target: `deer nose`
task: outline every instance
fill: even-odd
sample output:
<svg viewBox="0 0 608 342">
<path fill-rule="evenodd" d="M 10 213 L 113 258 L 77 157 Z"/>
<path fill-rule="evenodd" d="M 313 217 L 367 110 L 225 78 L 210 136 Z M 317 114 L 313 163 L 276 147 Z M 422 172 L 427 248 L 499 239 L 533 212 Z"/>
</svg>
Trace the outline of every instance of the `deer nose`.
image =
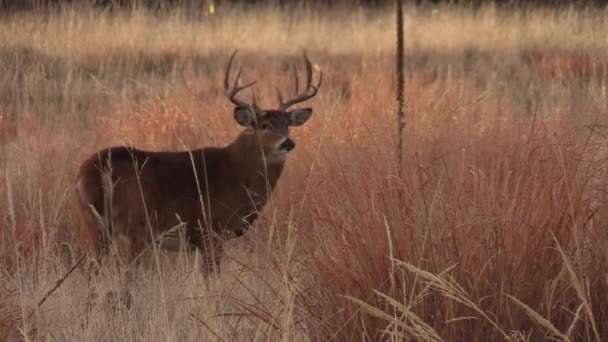
<svg viewBox="0 0 608 342">
<path fill-rule="evenodd" d="M 284 151 L 288 152 L 292 151 L 295 147 L 295 143 L 289 138 L 288 138 L 280 145 L 280 149 Z"/>
</svg>

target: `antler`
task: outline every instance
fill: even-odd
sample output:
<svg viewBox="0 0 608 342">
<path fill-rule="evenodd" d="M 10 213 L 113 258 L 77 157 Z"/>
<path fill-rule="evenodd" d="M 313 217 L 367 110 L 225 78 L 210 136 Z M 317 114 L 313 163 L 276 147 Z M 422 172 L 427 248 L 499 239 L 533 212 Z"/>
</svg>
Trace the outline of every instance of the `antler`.
<svg viewBox="0 0 608 342">
<path fill-rule="evenodd" d="M 225 75 L 224 84 L 224 88 L 227 96 L 233 104 L 240 107 L 251 108 L 257 113 L 263 112 L 257 105 L 256 101 L 255 96 L 252 91 L 252 103 L 248 103 L 240 100 L 235 97 L 241 91 L 254 85 L 257 81 L 254 81 L 243 86 L 239 86 L 241 73 L 240 67 L 232 86 L 230 86 L 229 80 L 230 76 L 230 72 L 234 58 L 238 51 L 239 50 L 235 50 L 231 56 L 228 63 Z"/>
<path fill-rule="evenodd" d="M 279 103 L 279 109 L 283 111 L 297 103 L 302 102 L 311 98 L 315 96 L 322 83 L 322 72 L 320 72 L 319 81 L 316 85 L 312 85 L 312 67 L 311 63 L 304 52 L 304 57 L 306 68 L 306 76 L 307 78 L 306 89 L 303 93 L 299 93 L 299 81 L 296 66 L 293 67 L 293 73 L 294 93 L 292 98 L 285 102 L 283 102 L 283 97 L 279 89 L 277 89 L 277 95 Z"/>
</svg>

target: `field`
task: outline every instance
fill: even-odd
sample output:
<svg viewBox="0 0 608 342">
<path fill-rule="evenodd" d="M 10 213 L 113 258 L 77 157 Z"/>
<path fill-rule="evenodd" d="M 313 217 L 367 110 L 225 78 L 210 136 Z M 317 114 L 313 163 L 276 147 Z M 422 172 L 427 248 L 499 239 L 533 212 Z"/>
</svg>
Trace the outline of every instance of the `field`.
<svg viewBox="0 0 608 342">
<path fill-rule="evenodd" d="M 589 9 L 501 10 L 489 5 L 473 12 L 464 7 L 406 7 L 406 118 L 404 163 L 398 167 L 395 89 L 395 15 L 391 8 L 376 11 L 338 8 L 321 13 L 309 8 L 286 13 L 274 8 L 221 8 L 213 13 L 170 12 L 159 14 L 138 10 L 118 14 L 89 8 L 71 8 L 45 14 L 21 13 L 0 16 L 0 340 L 19 341 L 476 341 L 608 341 L 608 49 L 606 12 Z M 274 87 L 290 87 L 289 64 L 300 63 L 303 49 L 325 77 L 320 93 L 308 103 L 315 109 L 309 123 L 293 131 L 297 145 L 269 205 L 247 236 L 229 242 L 221 273 L 206 281 L 200 276 L 195 253 L 161 253 L 159 265 L 150 260 L 136 270 L 137 280 L 129 285 L 133 301 L 129 308 L 113 300 L 125 281 L 119 267 L 105 262 L 99 274 L 92 273 L 79 248 L 74 178 L 80 163 L 99 148 L 127 143 L 149 150 L 181 150 L 229 143 L 239 132 L 221 85 L 228 56 L 238 47 L 244 80 L 257 80 L 256 93 L 264 107 L 276 106 Z"/>
</svg>

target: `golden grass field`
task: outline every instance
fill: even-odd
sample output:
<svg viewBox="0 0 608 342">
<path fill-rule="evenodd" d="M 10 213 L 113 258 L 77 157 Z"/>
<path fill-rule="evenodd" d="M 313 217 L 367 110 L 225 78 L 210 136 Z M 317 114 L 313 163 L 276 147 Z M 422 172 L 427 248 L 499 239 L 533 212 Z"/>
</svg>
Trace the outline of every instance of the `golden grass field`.
<svg viewBox="0 0 608 342">
<path fill-rule="evenodd" d="M 406 8 L 406 125 L 403 173 L 399 176 L 396 151 L 394 16 L 390 8 L 373 12 L 340 8 L 320 13 L 311 9 L 288 13 L 273 9 L 220 9 L 211 16 L 177 11 L 158 15 L 141 10 L 119 14 L 84 8 L 68 8 L 59 13 L 1 15 L 0 26 L 0 341 L 301 341 L 608 341 L 608 39 L 608 15 L 602 11 L 576 9 L 509 11 L 487 6 L 474 13 L 462 7 Z M 91 273 L 79 250 L 74 180 L 80 162 L 99 148 L 128 143 L 144 149 L 177 150 L 229 143 L 239 132 L 221 85 L 229 53 L 238 47 L 244 80 L 257 80 L 256 90 L 264 107 L 275 106 L 274 87 L 290 86 L 289 63 L 300 63 L 303 48 L 325 76 L 319 95 L 308 103 L 315 109 L 310 122 L 294 131 L 297 146 L 271 200 L 256 225 L 245 237 L 229 242 L 221 273 L 207 281 L 201 277 L 195 255 L 162 253 L 160 269 L 144 262 L 130 288 L 134 300 L 130 309 L 109 301 L 108 293 L 119 293 L 123 281 L 120 270 L 106 262 L 98 274 Z"/>
</svg>

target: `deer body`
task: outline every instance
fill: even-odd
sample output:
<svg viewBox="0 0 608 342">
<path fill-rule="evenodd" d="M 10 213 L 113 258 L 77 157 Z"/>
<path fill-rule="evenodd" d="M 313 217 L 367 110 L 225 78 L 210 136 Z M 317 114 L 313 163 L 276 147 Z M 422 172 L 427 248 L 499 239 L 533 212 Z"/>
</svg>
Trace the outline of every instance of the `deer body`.
<svg viewBox="0 0 608 342">
<path fill-rule="evenodd" d="M 232 143 L 224 147 L 210 147 L 184 152 L 148 152 L 129 147 L 113 147 L 95 153 L 81 165 L 77 182 L 77 188 L 84 219 L 83 234 L 90 251 L 99 256 L 114 243 L 121 257 L 133 259 L 153 243 L 158 243 L 165 234 L 181 226 L 186 245 L 201 250 L 204 261 L 205 273 L 219 269 L 219 261 L 223 252 L 222 242 L 228 238 L 241 236 L 257 218 L 281 175 L 287 155 L 295 146 L 289 135 L 289 127 L 302 125 L 313 111 L 309 108 L 287 111 L 288 106 L 314 96 L 318 86 L 311 85 L 311 68 L 307 58 L 308 82 L 307 93 L 299 95 L 291 102 L 281 104 L 278 110 L 260 110 L 254 100 L 252 105 L 237 100 L 234 95 L 250 85 L 238 87 L 239 75 L 232 89 L 229 89 L 228 80 L 233 54 L 227 68 L 225 84 L 227 95 L 237 106 L 234 111 L 234 119 L 245 128 Z M 171 250 L 178 249 L 169 244 L 162 246 Z"/>
<path fill-rule="evenodd" d="M 97 222 L 96 227 L 98 236 L 93 239 L 98 242 L 94 247 L 95 254 L 102 252 L 102 248 L 110 243 L 109 235 L 123 239 L 122 253 L 131 258 L 142 252 L 152 241 L 152 234 L 156 237 L 181 224 L 186 223 L 185 242 L 204 250 L 215 249 L 213 257 L 218 260 L 221 253 L 221 238 L 242 235 L 254 221 L 267 201 L 282 172 L 284 160 L 273 163 L 265 163 L 262 153 L 250 153 L 257 145 L 251 134 L 242 133 L 235 142 L 223 148 L 207 148 L 185 152 L 148 152 L 125 147 L 117 147 L 106 149 L 92 156 L 81 166 L 78 188 L 83 207 L 92 204 L 99 216 L 107 215 L 105 200 L 112 200 L 111 215 L 113 231 L 106 234 Z M 108 174 L 113 184 L 111 199 L 104 193 L 103 172 L 107 165 L 111 165 Z M 93 222 L 99 218 L 92 216 L 88 219 Z"/>
</svg>

